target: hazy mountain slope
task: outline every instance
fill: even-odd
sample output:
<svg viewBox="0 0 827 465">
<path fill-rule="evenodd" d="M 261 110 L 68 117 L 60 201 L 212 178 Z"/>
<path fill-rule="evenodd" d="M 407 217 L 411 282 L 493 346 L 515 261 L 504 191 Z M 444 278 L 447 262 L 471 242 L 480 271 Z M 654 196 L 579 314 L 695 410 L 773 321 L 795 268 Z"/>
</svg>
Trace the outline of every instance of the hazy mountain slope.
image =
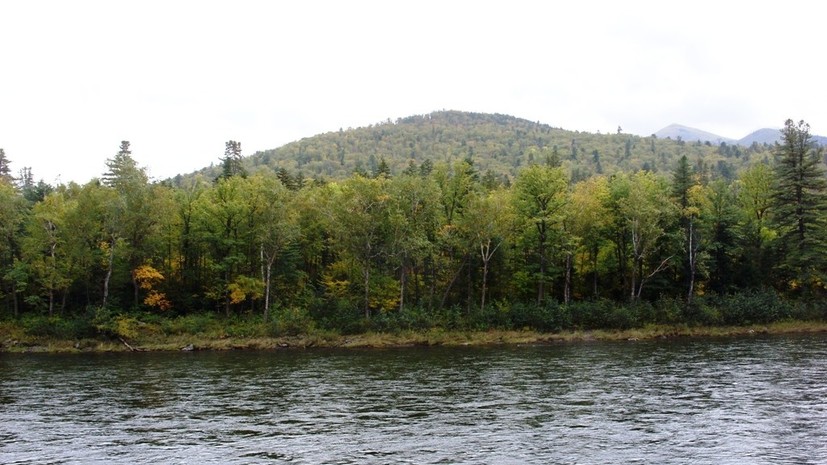
<svg viewBox="0 0 827 465">
<path fill-rule="evenodd" d="M 722 142 L 733 143 L 737 142 L 733 139 L 727 138 L 722 136 L 698 129 L 678 124 L 672 124 L 655 133 L 656 137 L 663 138 L 680 139 L 687 142 L 693 142 L 698 141 L 703 142 L 707 142 L 717 145 Z"/>
<path fill-rule="evenodd" d="M 773 144 L 776 142 L 780 141 L 781 134 L 779 129 L 765 128 L 754 131 L 738 141 L 739 145 L 748 146 L 754 143 L 765 144 Z"/>
</svg>

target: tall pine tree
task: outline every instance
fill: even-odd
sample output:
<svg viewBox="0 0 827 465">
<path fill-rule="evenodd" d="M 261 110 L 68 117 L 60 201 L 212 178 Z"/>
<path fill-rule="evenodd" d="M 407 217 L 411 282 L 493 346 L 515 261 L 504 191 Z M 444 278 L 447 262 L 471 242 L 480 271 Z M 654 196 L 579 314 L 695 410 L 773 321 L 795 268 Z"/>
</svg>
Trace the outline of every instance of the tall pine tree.
<svg viewBox="0 0 827 465">
<path fill-rule="evenodd" d="M 4 149 L 0 147 L 0 178 L 10 183 L 14 180 L 11 175 L 10 162 L 6 156 Z"/>
<path fill-rule="evenodd" d="M 790 287 L 807 290 L 823 280 L 824 273 L 827 269 L 827 233 L 824 214 L 827 207 L 827 181 L 821 161 L 821 151 L 814 146 L 809 131 L 809 125 L 803 121 L 796 124 L 791 120 L 787 120 L 782 131 L 782 142 L 778 149 L 775 170 L 775 185 L 774 195 L 775 219 L 780 235 L 780 248 L 783 258 L 780 263 L 780 271 Z"/>
<path fill-rule="evenodd" d="M 222 173 L 219 177 L 219 179 L 235 176 L 247 177 L 247 173 L 242 163 L 241 142 L 231 140 L 225 143 L 225 153 L 222 159 Z"/>
</svg>

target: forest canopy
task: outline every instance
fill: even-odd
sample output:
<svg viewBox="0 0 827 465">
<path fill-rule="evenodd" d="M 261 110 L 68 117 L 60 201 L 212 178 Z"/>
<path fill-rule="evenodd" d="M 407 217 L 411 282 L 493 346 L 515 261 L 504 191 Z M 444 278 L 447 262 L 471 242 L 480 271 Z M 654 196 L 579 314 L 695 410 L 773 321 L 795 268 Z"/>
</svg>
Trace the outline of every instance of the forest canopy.
<svg viewBox="0 0 827 465">
<path fill-rule="evenodd" d="M 4 151 L 0 165 L 0 273 L 4 316 L 11 319 L 34 315 L 74 315 L 90 320 L 122 311 L 171 316 L 204 313 L 269 320 L 291 318 L 302 325 L 357 332 L 372 327 L 531 327 L 540 329 L 632 327 L 650 323 L 735 324 L 766 322 L 790 317 L 823 318 L 827 243 L 827 190 L 821 149 L 813 144 L 806 123 L 786 121 L 781 144 L 741 147 L 616 134 L 574 133 L 506 116 L 443 112 L 326 134 L 244 158 L 238 141 L 228 141 L 218 167 L 160 182 L 150 181 L 125 140 L 106 162 L 103 176 L 83 185 L 34 183 L 30 171 L 13 178 Z"/>
</svg>

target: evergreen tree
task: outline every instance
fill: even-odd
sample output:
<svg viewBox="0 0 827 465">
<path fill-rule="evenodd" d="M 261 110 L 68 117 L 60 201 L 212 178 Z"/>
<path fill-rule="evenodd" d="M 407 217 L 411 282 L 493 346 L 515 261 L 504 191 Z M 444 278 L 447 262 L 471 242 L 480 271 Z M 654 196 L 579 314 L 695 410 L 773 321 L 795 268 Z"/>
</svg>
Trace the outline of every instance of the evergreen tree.
<svg viewBox="0 0 827 465">
<path fill-rule="evenodd" d="M 430 176 L 433 170 L 433 162 L 429 158 L 424 160 L 421 164 L 419 168 L 420 174 L 422 177 L 426 177 Z"/>
<path fill-rule="evenodd" d="M 42 180 L 35 183 L 33 174 L 30 167 L 24 167 L 19 172 L 17 180 L 17 185 L 21 192 L 24 198 L 33 204 L 42 201 L 47 195 L 53 191 L 53 188 Z"/>
<path fill-rule="evenodd" d="M 546 165 L 552 168 L 561 167 L 561 161 L 557 145 L 554 145 L 551 154 L 546 156 Z"/>
<path fill-rule="evenodd" d="M 10 162 L 6 156 L 4 149 L 0 147 L 0 179 L 3 179 L 10 183 L 11 183 L 13 179 L 11 175 Z"/>
<path fill-rule="evenodd" d="M 390 178 L 391 174 L 390 168 L 384 156 L 382 156 L 376 168 L 373 173 L 373 178 L 381 178 L 379 177 Z"/>
<path fill-rule="evenodd" d="M 737 222 L 736 200 L 733 191 L 726 182 L 719 180 L 711 184 L 709 230 L 710 242 L 709 289 L 719 294 L 729 293 L 734 289 L 737 275 L 735 259 L 738 237 L 735 229 Z"/>
<path fill-rule="evenodd" d="M 20 170 L 18 180 L 18 187 L 23 191 L 30 189 L 34 187 L 34 180 L 32 172 L 30 167 L 25 167 Z"/>
<path fill-rule="evenodd" d="M 133 291 L 133 302 L 138 306 L 140 285 L 133 272 L 151 256 L 149 239 L 156 228 L 158 220 L 155 210 L 157 198 L 152 194 L 145 169 L 140 167 L 131 155 L 130 145 L 129 141 L 122 141 L 118 152 L 113 158 L 106 161 L 107 171 L 104 175 L 104 183 L 118 194 L 108 208 L 107 240 L 109 249 L 107 276 L 104 281 L 104 297 L 103 306 L 107 304 L 110 280 L 115 269 L 113 268 L 116 255 L 121 254 L 125 257 L 132 277 Z M 121 240 L 126 247 L 123 251 L 115 252 Z"/>
<path fill-rule="evenodd" d="M 142 183 L 146 183 L 148 179 L 143 169 L 139 168 L 136 161 L 131 156 L 130 141 L 122 141 L 118 152 L 113 158 L 106 161 L 106 165 L 108 170 L 103 176 L 103 180 L 104 184 L 110 187 L 114 187 L 121 191 L 125 189 L 127 184 L 135 182 Z"/>
<path fill-rule="evenodd" d="M 402 173 L 402 175 L 409 176 L 415 176 L 418 174 L 419 170 L 418 166 L 417 166 L 415 161 L 412 158 L 409 162 L 408 166 Z"/>
<path fill-rule="evenodd" d="M 222 173 L 218 178 L 228 178 L 234 176 L 246 177 L 247 173 L 242 164 L 241 142 L 231 140 L 225 143 L 225 150 L 224 157 L 221 159 L 222 163 Z"/>
<path fill-rule="evenodd" d="M 290 190 L 298 190 L 298 186 L 296 184 L 294 179 L 287 170 L 283 166 L 276 171 L 276 176 L 284 186 Z"/>
<path fill-rule="evenodd" d="M 825 226 L 824 212 L 827 207 L 827 180 L 821 162 L 821 150 L 814 147 L 809 131 L 809 125 L 803 121 L 796 124 L 788 118 L 782 132 L 782 141 L 778 148 L 775 170 L 774 200 L 775 216 L 781 239 L 780 247 L 783 259 L 779 265 L 788 285 L 805 289 L 821 278 L 827 264 L 827 236 L 825 236 Z"/>
</svg>

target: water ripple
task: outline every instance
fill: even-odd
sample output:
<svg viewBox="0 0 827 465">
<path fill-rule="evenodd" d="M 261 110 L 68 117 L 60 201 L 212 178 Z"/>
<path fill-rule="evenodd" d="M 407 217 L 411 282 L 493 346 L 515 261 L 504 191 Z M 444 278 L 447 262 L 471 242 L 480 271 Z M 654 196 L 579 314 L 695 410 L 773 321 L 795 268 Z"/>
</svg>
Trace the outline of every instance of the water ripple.
<svg viewBox="0 0 827 465">
<path fill-rule="evenodd" d="M 827 335 L 798 336 L 493 348 L 259 352 L 62 355 L 2 355 L 0 366 L 0 462 L 19 464 L 63 463 L 368 464 L 379 463 L 454 464 L 582 464 L 647 463 L 672 464 L 827 464 Z"/>
</svg>

